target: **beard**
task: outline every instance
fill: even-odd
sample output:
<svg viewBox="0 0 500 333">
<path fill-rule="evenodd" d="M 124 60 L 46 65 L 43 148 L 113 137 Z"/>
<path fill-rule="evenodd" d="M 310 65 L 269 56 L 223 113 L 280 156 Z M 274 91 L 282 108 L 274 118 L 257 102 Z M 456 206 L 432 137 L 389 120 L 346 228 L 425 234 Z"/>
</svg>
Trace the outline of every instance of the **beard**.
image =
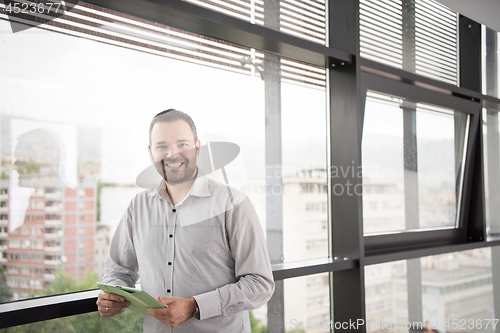
<svg viewBox="0 0 500 333">
<path fill-rule="evenodd" d="M 197 173 L 197 167 L 195 161 L 187 159 L 179 160 L 171 161 L 173 160 L 165 160 L 163 159 L 155 163 L 155 167 L 157 171 L 160 175 L 168 184 L 173 185 L 182 183 L 186 182 L 195 178 Z M 183 169 L 179 170 L 169 170 L 166 164 L 171 164 L 173 163 L 183 163 L 182 165 Z"/>
</svg>

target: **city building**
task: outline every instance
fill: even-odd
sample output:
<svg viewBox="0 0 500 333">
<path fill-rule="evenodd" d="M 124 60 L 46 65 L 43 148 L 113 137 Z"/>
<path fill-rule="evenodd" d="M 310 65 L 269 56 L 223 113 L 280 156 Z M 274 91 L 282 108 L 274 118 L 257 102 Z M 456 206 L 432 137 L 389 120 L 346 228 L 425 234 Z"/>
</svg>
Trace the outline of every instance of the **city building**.
<svg viewBox="0 0 500 333">
<path fill-rule="evenodd" d="M 94 246 L 94 258 L 93 262 L 94 266 L 94 271 L 97 275 L 100 280 L 101 280 L 105 273 L 105 261 L 107 257 L 109 249 L 109 245 L 111 240 L 110 237 L 110 232 L 109 227 L 100 224 L 96 227 Z"/>
<path fill-rule="evenodd" d="M 82 278 L 86 272 L 94 271 L 94 239 L 96 223 L 95 215 L 96 209 L 96 183 L 88 181 L 81 183 L 77 189 L 68 188 L 62 181 L 50 180 L 30 175 L 28 179 L 21 179 L 23 187 L 34 188 L 33 194 L 28 199 L 24 223 L 12 231 L 8 233 L 8 223 L 3 222 L 2 252 L 3 264 L 6 268 L 7 283 L 13 294 L 13 300 L 23 299 L 37 295 L 43 294 L 43 289 L 49 285 L 55 276 L 55 272 L 60 270 L 65 274 Z M 3 194 L 1 201 L 4 206 L 4 214 L 8 217 L 9 189 L 9 182 L 5 180 L 0 180 L 0 187 Z"/>
</svg>

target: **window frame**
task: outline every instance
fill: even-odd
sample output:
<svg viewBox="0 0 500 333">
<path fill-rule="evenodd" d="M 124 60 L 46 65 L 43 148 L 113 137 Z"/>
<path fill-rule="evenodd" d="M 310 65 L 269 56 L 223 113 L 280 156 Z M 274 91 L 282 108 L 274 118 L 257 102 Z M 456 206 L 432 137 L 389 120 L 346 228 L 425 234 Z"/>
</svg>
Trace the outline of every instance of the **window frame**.
<svg viewBox="0 0 500 333">
<path fill-rule="evenodd" d="M 382 232 L 376 235 L 368 234 L 364 236 L 365 252 L 367 256 L 383 252 L 416 249 L 426 246 L 443 246 L 462 243 L 466 242 L 469 236 L 467 232 L 470 221 L 469 212 L 471 201 L 469 189 L 474 170 L 471 157 L 475 152 L 476 140 L 478 140 L 478 128 L 481 117 L 481 106 L 478 100 L 468 96 L 454 95 L 452 90 L 455 86 L 449 85 L 449 92 L 439 91 L 419 86 L 417 82 L 408 79 L 408 73 L 401 71 L 400 76 L 400 81 L 365 71 L 361 73 L 362 89 L 362 95 L 366 96 L 368 90 L 380 93 L 447 108 L 470 116 L 469 133 L 466 133 L 467 140 L 465 169 L 463 173 L 461 201 L 457 215 L 459 223 L 458 228 L 450 227 L 399 231 L 395 232 Z M 483 240 L 485 236 L 479 236 L 479 240 Z M 365 65 L 371 65 L 367 61 Z"/>
</svg>

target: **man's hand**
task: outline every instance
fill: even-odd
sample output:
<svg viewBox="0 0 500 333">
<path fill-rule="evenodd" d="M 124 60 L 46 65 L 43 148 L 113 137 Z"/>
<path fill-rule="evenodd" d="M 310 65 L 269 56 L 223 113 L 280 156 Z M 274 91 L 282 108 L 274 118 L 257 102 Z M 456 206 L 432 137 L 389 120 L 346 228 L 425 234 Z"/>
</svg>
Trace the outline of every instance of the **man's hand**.
<svg viewBox="0 0 500 333">
<path fill-rule="evenodd" d="M 164 298 L 157 295 L 157 300 L 166 306 L 166 308 L 146 308 L 146 311 L 152 316 L 163 323 L 167 326 L 171 328 L 175 328 L 182 324 L 190 318 L 191 318 L 197 306 L 196 300 L 192 298 L 172 297 Z"/>
<path fill-rule="evenodd" d="M 119 313 L 123 309 L 130 305 L 130 301 L 125 301 L 123 297 L 118 295 L 101 291 L 98 296 L 98 299 L 96 303 L 98 305 L 98 309 L 102 317 L 111 317 Z"/>
</svg>

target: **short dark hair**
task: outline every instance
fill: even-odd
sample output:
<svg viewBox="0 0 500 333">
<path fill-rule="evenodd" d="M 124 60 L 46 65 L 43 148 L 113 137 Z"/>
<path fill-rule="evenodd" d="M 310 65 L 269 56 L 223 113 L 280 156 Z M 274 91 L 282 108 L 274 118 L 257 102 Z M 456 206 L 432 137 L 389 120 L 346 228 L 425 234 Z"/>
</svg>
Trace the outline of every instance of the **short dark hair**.
<svg viewBox="0 0 500 333">
<path fill-rule="evenodd" d="M 191 117 L 187 114 L 181 111 L 172 108 L 160 112 L 152 119 L 149 130 L 149 143 L 151 146 L 151 136 L 154 125 L 158 122 L 173 122 L 178 120 L 182 120 L 186 122 L 190 127 L 192 131 L 194 136 L 195 142 L 198 140 L 196 127 Z"/>
</svg>

